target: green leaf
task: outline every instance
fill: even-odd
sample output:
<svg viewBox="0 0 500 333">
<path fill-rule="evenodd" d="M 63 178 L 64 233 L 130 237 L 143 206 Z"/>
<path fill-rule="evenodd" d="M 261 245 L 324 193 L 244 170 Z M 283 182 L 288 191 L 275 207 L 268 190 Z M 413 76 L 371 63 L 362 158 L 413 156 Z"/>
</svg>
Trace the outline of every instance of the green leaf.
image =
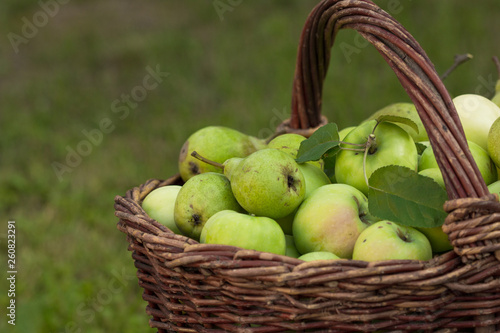
<svg viewBox="0 0 500 333">
<path fill-rule="evenodd" d="M 406 167 L 391 165 L 376 169 L 370 177 L 369 182 L 370 185 L 368 194 L 369 210 L 373 215 L 381 219 L 386 219 L 404 225 L 414 227 L 423 227 L 428 228 L 441 226 L 447 215 L 443 208 L 444 202 L 448 199 L 446 191 L 431 178 L 420 174 Z"/>
<path fill-rule="evenodd" d="M 335 171 L 336 153 L 339 151 L 335 152 L 329 151 L 323 155 L 322 159 L 324 163 L 323 170 L 332 182 L 336 182 L 335 179 Z"/>
<path fill-rule="evenodd" d="M 419 129 L 417 123 L 415 123 L 412 119 L 405 117 L 393 115 L 381 115 L 376 119 L 378 123 L 383 122 L 401 123 L 411 127 L 413 129 L 414 129 L 417 134 L 419 133 Z"/>
<path fill-rule="evenodd" d="M 339 148 L 340 141 L 339 143 L 338 126 L 334 123 L 329 123 L 317 129 L 308 139 L 301 142 L 298 152 L 296 160 L 299 163 L 303 163 L 309 161 L 318 161 L 325 153 L 333 148 L 337 148 L 328 153 L 335 155 Z"/>
<path fill-rule="evenodd" d="M 416 145 L 418 155 L 423 155 L 421 154 L 425 151 L 424 150 L 429 146 L 425 144 L 420 142 L 415 142 L 415 147 Z"/>
</svg>

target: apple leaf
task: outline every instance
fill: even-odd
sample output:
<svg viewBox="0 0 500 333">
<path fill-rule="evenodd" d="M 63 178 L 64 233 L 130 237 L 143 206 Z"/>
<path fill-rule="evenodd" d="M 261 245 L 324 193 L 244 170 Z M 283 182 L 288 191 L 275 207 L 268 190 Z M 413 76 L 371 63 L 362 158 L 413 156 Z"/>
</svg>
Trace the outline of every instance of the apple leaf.
<svg viewBox="0 0 500 333">
<path fill-rule="evenodd" d="M 448 199 L 446 191 L 431 178 L 420 174 L 406 167 L 390 165 L 375 170 L 370 177 L 369 182 L 370 185 L 368 194 L 369 210 L 373 215 L 381 219 L 386 219 L 404 225 L 414 227 L 437 227 L 442 225 L 447 215 L 443 208 L 444 202 Z"/>
<path fill-rule="evenodd" d="M 423 152 L 428 146 L 420 142 L 415 142 L 415 147 L 416 145 L 418 155 L 422 155 Z"/>
<path fill-rule="evenodd" d="M 416 133 L 419 133 L 419 129 L 417 124 L 412 120 L 408 118 L 400 116 L 392 115 L 381 115 L 376 119 L 378 123 L 383 122 L 401 123 L 411 127 L 411 128 L 415 130 Z"/>
<path fill-rule="evenodd" d="M 339 143 L 338 126 L 334 123 L 329 123 L 319 128 L 307 139 L 302 141 L 298 151 L 296 161 L 300 163 L 319 160 L 327 151 L 330 151 L 329 155 L 336 155 L 335 151 L 340 149 L 339 147 L 340 141 Z M 333 150 L 332 148 L 337 148 Z"/>
</svg>

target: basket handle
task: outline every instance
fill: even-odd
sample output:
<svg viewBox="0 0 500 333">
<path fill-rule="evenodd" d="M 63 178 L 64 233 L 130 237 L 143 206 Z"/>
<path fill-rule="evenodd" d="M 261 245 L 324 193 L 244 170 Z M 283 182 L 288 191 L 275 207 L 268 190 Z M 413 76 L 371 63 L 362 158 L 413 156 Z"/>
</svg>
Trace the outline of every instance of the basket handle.
<svg viewBox="0 0 500 333">
<path fill-rule="evenodd" d="M 489 193 L 486 185 L 470 152 L 460 120 L 451 98 L 435 69 L 425 52 L 409 32 L 391 16 L 369 0 L 322 0 L 310 13 L 301 34 L 292 92 L 292 111 L 288 126 L 293 129 L 305 130 L 320 126 L 324 119 L 321 114 L 321 105 L 323 84 L 327 71 L 330 58 L 330 51 L 337 33 L 341 29 L 354 29 L 374 46 L 393 70 L 415 106 L 426 130 L 444 179 L 449 199 L 483 197 Z"/>
</svg>

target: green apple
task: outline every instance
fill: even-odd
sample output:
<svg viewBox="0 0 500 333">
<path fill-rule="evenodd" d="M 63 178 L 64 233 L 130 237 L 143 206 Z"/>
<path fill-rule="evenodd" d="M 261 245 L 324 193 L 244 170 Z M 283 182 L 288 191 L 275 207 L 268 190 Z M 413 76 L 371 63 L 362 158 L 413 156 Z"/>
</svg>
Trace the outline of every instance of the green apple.
<svg viewBox="0 0 500 333">
<path fill-rule="evenodd" d="M 275 219 L 275 221 L 279 224 L 283 231 L 286 235 L 292 235 L 293 233 L 292 226 L 295 215 L 298 208 L 296 210 L 284 217 Z"/>
<path fill-rule="evenodd" d="M 293 236 L 285 234 L 286 246 L 286 250 L 285 255 L 290 257 L 297 258 L 301 255 L 296 248 Z"/>
<path fill-rule="evenodd" d="M 488 185 L 488 189 L 490 193 L 496 193 L 500 195 L 500 180 L 498 180 Z"/>
<path fill-rule="evenodd" d="M 344 184 L 329 184 L 320 187 L 310 194 L 299 207 L 295 215 L 292 227 L 295 244 L 299 252 L 303 254 L 310 252 L 325 251 L 332 252 L 342 258 L 350 258 L 357 238 L 362 231 L 371 223 L 377 220 L 368 213 L 368 201 L 365 195 L 354 187 Z"/>
<path fill-rule="evenodd" d="M 205 224 L 202 230 L 200 238 L 200 243 L 229 245 L 240 247 L 246 249 L 285 255 L 286 251 L 286 240 L 285 235 L 278 224 L 271 218 L 254 216 L 229 210 L 225 210 L 214 214 Z"/>
<path fill-rule="evenodd" d="M 422 260 L 424 261 L 432 259 L 432 248 L 430 243 L 424 234 L 414 228 L 403 226 L 387 220 L 382 220 L 371 225 L 363 231 L 357 240 L 354 247 L 353 256 L 354 260 L 372 261 L 393 260 Z"/>
<path fill-rule="evenodd" d="M 314 165 L 307 163 L 299 163 L 298 166 L 303 175 L 305 180 L 306 190 L 305 194 L 304 199 L 308 197 L 314 190 L 324 185 L 331 184 L 331 182 L 327 175 L 318 167 Z M 290 214 L 282 218 L 276 219 L 276 220 L 286 234 L 291 235 L 292 233 L 292 225 L 296 210 Z"/>
<path fill-rule="evenodd" d="M 299 163 L 298 166 L 304 177 L 306 189 L 304 198 L 306 198 L 315 190 L 320 187 L 324 185 L 331 184 L 331 182 L 327 175 L 318 167 L 314 165 L 307 163 Z"/>
<path fill-rule="evenodd" d="M 305 261 L 326 260 L 335 260 L 342 259 L 333 253 L 325 251 L 318 251 L 314 252 L 310 252 L 302 255 L 297 258 Z"/>
<path fill-rule="evenodd" d="M 341 142 L 347 135 L 347 134 L 355 128 L 357 127 L 355 126 L 348 126 L 350 127 L 346 127 L 338 131 L 339 139 Z"/>
<path fill-rule="evenodd" d="M 353 186 L 358 189 L 366 195 L 368 192 L 368 186 L 365 179 L 364 171 L 366 172 L 366 180 L 378 168 L 389 165 L 397 165 L 404 166 L 416 171 L 418 164 L 418 155 L 415 143 L 412 138 L 407 132 L 397 125 L 387 122 L 379 123 L 374 132 L 375 137 L 374 144 L 370 147 L 366 156 L 366 162 L 364 170 L 364 151 L 359 151 L 360 146 L 354 145 L 365 144 L 377 123 L 374 119 L 361 124 L 349 133 L 344 140 L 350 144 L 341 144 L 341 151 L 336 155 L 335 170 L 335 175 L 337 183 L 343 183 Z"/>
<path fill-rule="evenodd" d="M 487 151 L 487 139 L 490 128 L 495 120 L 500 117 L 500 108 L 490 100 L 483 96 L 474 94 L 465 94 L 456 97 L 452 100 L 455 106 L 465 133 L 466 139 L 477 144 Z"/>
<path fill-rule="evenodd" d="M 500 167 L 500 116 L 493 123 L 489 131 L 487 141 L 487 149 L 488 153 L 495 164 L 497 168 Z"/>
<path fill-rule="evenodd" d="M 178 166 L 181 178 L 185 181 L 197 174 L 208 172 L 215 172 L 222 173 L 221 169 L 209 164 L 202 162 L 191 155 L 192 151 L 197 151 L 201 155 L 210 160 L 221 163 L 232 157 L 245 157 L 259 149 L 265 148 L 265 141 L 230 128 L 221 126 L 208 126 L 198 130 L 189 136 L 182 147 L 179 155 Z"/>
<path fill-rule="evenodd" d="M 384 115 L 390 115 L 403 117 L 412 120 L 417 126 L 418 132 L 414 129 L 408 125 L 400 123 L 396 124 L 409 133 L 415 142 L 428 140 L 428 136 L 418 113 L 414 105 L 415 104 L 404 102 L 397 103 L 391 104 L 377 111 L 365 120 L 372 120 Z"/>
<path fill-rule="evenodd" d="M 211 172 L 206 172 L 192 177 L 183 185 L 176 198 L 174 209 L 174 216 L 175 224 L 183 234 L 198 241 L 204 225 L 209 218 L 216 213 L 223 210 L 232 210 L 240 212 L 245 212 L 236 200 L 232 192 L 230 182 L 223 174 Z"/>
<path fill-rule="evenodd" d="M 286 133 L 278 136 L 274 138 L 267 144 L 267 148 L 271 148 L 278 149 L 285 152 L 291 156 L 295 159 L 296 158 L 302 141 L 306 140 L 306 137 L 295 133 Z M 314 165 L 322 169 L 323 167 L 323 160 L 313 161 L 307 163 Z"/>
<path fill-rule="evenodd" d="M 495 165 L 491 159 L 487 151 L 482 148 L 477 144 L 471 141 L 468 141 L 468 145 L 471 152 L 473 158 L 478 167 L 481 174 L 484 180 L 487 185 L 493 182 L 498 179 L 497 171 Z M 419 172 L 420 171 L 431 168 L 439 168 L 431 146 L 425 149 L 421 156 L 418 167 Z"/>
<path fill-rule="evenodd" d="M 431 244 L 432 250 L 437 253 L 447 251 L 453 248 L 450 242 L 449 243 L 448 235 L 442 230 L 441 226 L 430 228 L 415 228 L 422 232 L 428 239 Z M 420 174 L 431 178 L 435 181 L 444 189 L 446 189 L 443 177 L 440 169 L 436 167 L 434 168 L 430 168 L 417 172 Z"/>
<path fill-rule="evenodd" d="M 177 234 L 182 234 L 175 223 L 174 216 L 174 209 L 177 196 L 182 186 L 178 185 L 169 185 L 157 188 L 149 193 L 144 199 L 142 203 L 142 207 L 149 216 L 165 226 L 173 232 Z"/>
<path fill-rule="evenodd" d="M 424 176 L 430 177 L 444 189 L 446 190 L 446 189 L 443 176 L 441 170 L 437 167 L 432 167 L 434 168 L 430 168 L 419 171 L 418 173 Z"/>
<path fill-rule="evenodd" d="M 260 216 L 265 216 L 274 219 L 282 218 L 292 213 L 300 204 L 304 198 L 306 190 L 305 180 L 297 162 L 288 154 L 280 150 L 271 148 L 265 148 L 257 151 L 244 158 L 230 159 L 224 163 L 224 173 L 229 172 L 229 179 L 231 184 L 231 188 L 237 201 L 248 213 Z"/>
<path fill-rule="evenodd" d="M 428 228 L 415 228 L 424 234 L 430 242 L 433 253 L 439 253 L 451 250 L 453 247 L 450 242 L 447 234 L 443 230 L 441 226 L 436 227 Z"/>
</svg>

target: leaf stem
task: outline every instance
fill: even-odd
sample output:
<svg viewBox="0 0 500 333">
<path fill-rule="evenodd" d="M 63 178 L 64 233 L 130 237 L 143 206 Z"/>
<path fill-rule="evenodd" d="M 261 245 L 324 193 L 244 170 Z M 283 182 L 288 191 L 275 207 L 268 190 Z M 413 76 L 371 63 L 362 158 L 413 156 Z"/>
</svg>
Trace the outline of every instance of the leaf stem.
<svg viewBox="0 0 500 333">
<path fill-rule="evenodd" d="M 224 165 L 220 163 L 213 161 L 210 160 L 202 156 L 198 153 L 195 151 L 193 151 L 190 155 L 200 160 L 201 161 L 224 170 Z"/>
</svg>

